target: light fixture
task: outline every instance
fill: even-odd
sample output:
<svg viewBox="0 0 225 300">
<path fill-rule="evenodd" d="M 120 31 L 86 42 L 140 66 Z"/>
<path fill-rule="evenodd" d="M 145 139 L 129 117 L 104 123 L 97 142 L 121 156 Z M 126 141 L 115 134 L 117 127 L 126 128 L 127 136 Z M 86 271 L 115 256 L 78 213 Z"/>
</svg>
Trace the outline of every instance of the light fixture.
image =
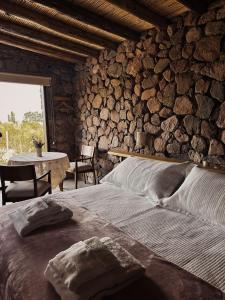
<svg viewBox="0 0 225 300">
<path fill-rule="evenodd" d="M 146 134 L 145 132 L 137 131 L 136 134 L 136 145 L 137 147 L 141 147 L 145 146 L 146 142 Z"/>
</svg>

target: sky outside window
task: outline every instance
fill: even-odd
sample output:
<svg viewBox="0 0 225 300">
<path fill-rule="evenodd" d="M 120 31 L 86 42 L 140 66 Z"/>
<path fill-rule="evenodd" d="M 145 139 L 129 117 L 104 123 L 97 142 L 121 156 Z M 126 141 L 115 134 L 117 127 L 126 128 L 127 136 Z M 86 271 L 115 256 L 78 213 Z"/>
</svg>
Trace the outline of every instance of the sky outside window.
<svg viewBox="0 0 225 300">
<path fill-rule="evenodd" d="M 24 113 L 31 111 L 32 112 L 37 111 L 42 113 L 41 100 L 41 88 L 39 85 L 23 84 L 12 83 L 0 82 L 0 122 L 8 122 L 8 115 L 11 111 L 15 112 L 16 117 L 16 121 L 22 122 Z"/>
</svg>

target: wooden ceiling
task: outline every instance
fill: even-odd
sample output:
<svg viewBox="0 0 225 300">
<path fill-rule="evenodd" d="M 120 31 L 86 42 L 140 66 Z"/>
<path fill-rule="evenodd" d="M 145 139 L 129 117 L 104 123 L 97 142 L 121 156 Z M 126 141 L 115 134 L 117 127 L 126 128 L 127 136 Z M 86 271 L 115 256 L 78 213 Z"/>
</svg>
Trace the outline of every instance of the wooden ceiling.
<svg viewBox="0 0 225 300">
<path fill-rule="evenodd" d="M 142 32 L 155 26 L 159 27 L 163 27 L 167 26 L 172 18 L 183 13 L 189 9 L 191 9 L 199 13 L 206 11 L 210 0 L 100 0 L 66 0 L 61 1 L 57 0 L 9 0 L 5 1 L 0 1 L 0 44 L 4 44 L 23 49 L 72 63 L 83 63 L 88 56 L 97 57 L 103 48 L 116 49 L 119 43 L 127 39 L 137 41 Z"/>
</svg>

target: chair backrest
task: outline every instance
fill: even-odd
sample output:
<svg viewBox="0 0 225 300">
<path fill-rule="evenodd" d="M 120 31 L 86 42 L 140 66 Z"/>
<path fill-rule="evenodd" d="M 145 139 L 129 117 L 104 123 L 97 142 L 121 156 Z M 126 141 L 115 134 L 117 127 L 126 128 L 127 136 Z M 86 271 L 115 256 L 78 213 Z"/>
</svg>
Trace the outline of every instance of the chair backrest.
<svg viewBox="0 0 225 300">
<path fill-rule="evenodd" d="M 35 180 L 36 178 L 35 166 L 34 165 L 30 165 L 12 166 L 5 166 L 1 165 L 0 168 L 0 176 L 2 181 L 18 181 Z"/>
<path fill-rule="evenodd" d="M 81 148 L 81 156 L 83 156 L 92 158 L 94 157 L 95 147 L 93 146 L 86 145 L 82 145 Z"/>
</svg>

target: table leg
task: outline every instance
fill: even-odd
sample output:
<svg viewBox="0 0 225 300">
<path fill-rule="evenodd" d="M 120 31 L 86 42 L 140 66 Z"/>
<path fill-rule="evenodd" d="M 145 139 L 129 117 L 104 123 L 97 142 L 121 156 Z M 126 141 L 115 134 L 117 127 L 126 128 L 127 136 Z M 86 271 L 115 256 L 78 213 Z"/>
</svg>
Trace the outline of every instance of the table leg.
<svg viewBox="0 0 225 300">
<path fill-rule="evenodd" d="M 63 191 L 63 181 L 59 183 L 60 192 L 61 191 Z"/>
</svg>

